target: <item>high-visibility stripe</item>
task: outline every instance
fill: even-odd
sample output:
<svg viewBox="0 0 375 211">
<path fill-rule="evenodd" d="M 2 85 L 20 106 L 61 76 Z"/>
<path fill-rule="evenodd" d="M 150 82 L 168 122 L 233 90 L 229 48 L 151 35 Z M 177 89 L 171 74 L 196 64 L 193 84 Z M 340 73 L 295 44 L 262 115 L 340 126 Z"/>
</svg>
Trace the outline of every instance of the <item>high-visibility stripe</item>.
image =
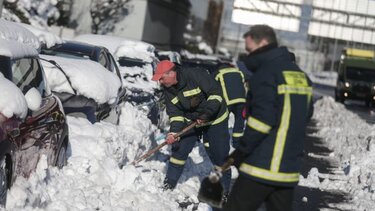
<svg viewBox="0 0 375 211">
<path fill-rule="evenodd" d="M 266 134 L 268 134 L 272 128 L 272 127 L 265 123 L 251 116 L 248 119 L 247 124 L 249 127 L 254 129 L 258 131 L 259 132 Z"/>
<path fill-rule="evenodd" d="M 176 121 L 183 122 L 184 122 L 184 117 L 182 116 L 175 116 L 170 118 L 170 122 Z"/>
<path fill-rule="evenodd" d="M 271 163 L 271 171 L 275 172 L 279 172 L 280 165 L 284 150 L 287 134 L 290 122 L 291 110 L 291 103 L 290 96 L 289 94 L 285 94 L 284 99 L 284 103 L 283 108 L 280 125 L 277 134 L 274 148 L 273 153 L 273 155 Z"/>
<path fill-rule="evenodd" d="M 216 76 L 217 79 L 216 80 L 220 82 L 222 88 L 223 96 L 226 102 L 229 102 L 229 99 L 225 84 L 224 79 L 222 74 L 218 74 L 220 75 Z"/>
<path fill-rule="evenodd" d="M 283 71 L 283 75 L 286 82 L 286 84 L 290 85 L 299 86 L 307 87 L 308 86 L 308 82 L 305 73 L 298 71 Z"/>
<path fill-rule="evenodd" d="M 176 95 L 176 97 L 171 100 L 171 101 L 173 104 L 177 104 L 179 101 L 178 97 Z"/>
<path fill-rule="evenodd" d="M 186 161 L 177 159 L 173 157 L 170 157 L 170 162 L 178 165 L 184 165 Z"/>
<path fill-rule="evenodd" d="M 257 167 L 244 163 L 242 163 L 239 170 L 249 175 L 263 179 L 279 182 L 298 182 L 299 180 L 299 173 L 291 173 L 275 172 Z"/>
<path fill-rule="evenodd" d="M 242 132 L 240 133 L 232 133 L 232 137 L 239 138 L 237 137 L 242 137 L 244 133 Z"/>
<path fill-rule="evenodd" d="M 222 97 L 218 95 L 210 95 L 207 100 L 207 101 L 212 100 L 218 100 L 221 104 L 222 100 Z"/>
<path fill-rule="evenodd" d="M 306 86 L 307 87 L 300 86 L 296 86 L 283 84 L 278 86 L 278 94 L 289 94 L 306 95 L 311 95 L 313 94 L 313 90 L 312 87 Z"/>
<path fill-rule="evenodd" d="M 238 99 L 233 99 L 228 101 L 227 104 L 228 105 L 230 105 L 238 103 L 245 103 L 246 101 L 246 99 L 244 98 L 236 98 Z"/>
<path fill-rule="evenodd" d="M 198 125 L 195 127 L 201 127 L 209 125 L 214 125 L 218 124 L 222 122 L 227 118 L 229 114 L 228 110 L 226 110 L 226 112 L 221 116 L 213 121 Z"/>
<path fill-rule="evenodd" d="M 185 91 L 183 93 L 184 97 L 187 97 L 195 95 L 200 93 L 201 91 L 202 90 L 198 87 L 196 88 L 191 90 Z"/>
</svg>

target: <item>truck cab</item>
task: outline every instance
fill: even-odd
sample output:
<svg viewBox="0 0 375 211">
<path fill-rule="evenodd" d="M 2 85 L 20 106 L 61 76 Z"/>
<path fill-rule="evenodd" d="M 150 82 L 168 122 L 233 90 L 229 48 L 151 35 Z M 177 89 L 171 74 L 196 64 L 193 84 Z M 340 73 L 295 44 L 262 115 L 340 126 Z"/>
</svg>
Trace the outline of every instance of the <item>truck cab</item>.
<svg viewBox="0 0 375 211">
<path fill-rule="evenodd" d="M 346 99 L 365 101 L 366 106 L 375 105 L 375 52 L 367 50 L 349 48 L 343 50 L 338 68 L 338 74 L 337 83 L 335 89 L 335 100 L 339 102 L 344 103 Z"/>
</svg>

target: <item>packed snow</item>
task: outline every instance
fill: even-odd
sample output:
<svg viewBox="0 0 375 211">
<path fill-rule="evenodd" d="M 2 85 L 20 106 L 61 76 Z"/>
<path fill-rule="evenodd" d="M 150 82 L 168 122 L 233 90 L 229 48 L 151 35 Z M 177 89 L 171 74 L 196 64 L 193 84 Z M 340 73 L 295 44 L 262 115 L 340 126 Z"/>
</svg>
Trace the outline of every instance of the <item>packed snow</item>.
<svg viewBox="0 0 375 211">
<path fill-rule="evenodd" d="M 40 43 L 41 43 L 45 44 L 47 48 L 49 48 L 57 44 L 59 44 L 63 43 L 63 40 L 61 38 L 54 34 L 44 29 L 40 29 L 30 25 L 27 24 L 17 23 L 28 30 L 34 34 L 39 39 Z"/>
<path fill-rule="evenodd" d="M 32 33 L 30 31 L 14 22 L 3 20 L 5 19 L 0 19 L 0 38 L 5 39 L 3 40 L 15 41 L 29 46 L 35 48 L 33 49 L 38 49 L 40 48 L 40 44 L 38 38 Z"/>
<path fill-rule="evenodd" d="M 22 118 L 26 117 L 28 109 L 26 101 L 24 96 L 20 89 L 13 83 L 4 77 L 2 73 L 0 71 L 0 91 L 1 89 L 0 96 L 0 113 L 1 113 L 8 118 L 14 116 Z"/>
<path fill-rule="evenodd" d="M 32 56 L 37 56 L 38 54 L 37 50 L 35 48 L 25 45 L 13 40 L 7 40 L 0 38 L 0 54 L 1 56 L 5 56 L 11 58 L 20 58 Z"/>
<path fill-rule="evenodd" d="M 82 95 L 93 99 L 100 104 L 107 103 L 111 104 L 115 102 L 118 94 L 118 91 L 121 86 L 121 82 L 118 76 L 104 68 L 101 64 L 87 59 L 68 58 L 55 56 L 41 55 L 41 58 L 48 60 L 53 60 L 60 65 L 70 80 L 72 87 L 70 85 L 64 74 L 55 66 L 49 62 L 43 61 L 42 62 L 46 75 L 48 83 L 52 91 L 59 92 L 65 92 L 74 94 L 72 88 L 76 90 L 78 95 Z"/>
</svg>

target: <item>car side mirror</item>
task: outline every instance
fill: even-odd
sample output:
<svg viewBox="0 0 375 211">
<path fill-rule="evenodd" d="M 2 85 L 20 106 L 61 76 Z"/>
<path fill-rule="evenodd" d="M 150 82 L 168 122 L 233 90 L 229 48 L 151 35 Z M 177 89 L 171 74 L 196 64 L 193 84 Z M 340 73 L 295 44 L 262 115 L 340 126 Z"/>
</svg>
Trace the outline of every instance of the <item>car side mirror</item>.
<svg viewBox="0 0 375 211">
<path fill-rule="evenodd" d="M 40 109 L 42 101 L 42 97 L 40 93 L 36 88 L 32 87 L 26 92 L 25 97 L 27 104 L 28 108 L 32 111 L 36 111 Z"/>
</svg>

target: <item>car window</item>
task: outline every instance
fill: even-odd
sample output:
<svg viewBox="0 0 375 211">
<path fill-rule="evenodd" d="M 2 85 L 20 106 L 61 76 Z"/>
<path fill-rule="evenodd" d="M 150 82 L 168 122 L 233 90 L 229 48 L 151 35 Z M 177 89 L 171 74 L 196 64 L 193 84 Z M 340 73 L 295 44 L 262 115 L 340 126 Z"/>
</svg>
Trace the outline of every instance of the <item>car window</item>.
<svg viewBox="0 0 375 211">
<path fill-rule="evenodd" d="M 111 62 L 111 71 L 117 74 L 119 78 L 120 77 L 121 79 L 121 75 L 119 69 L 115 60 L 111 54 L 108 54 L 110 62 Z"/>
<path fill-rule="evenodd" d="M 25 93 L 32 87 L 36 88 L 41 94 L 43 96 L 45 96 L 46 92 L 45 87 L 45 82 L 44 82 L 42 70 L 39 63 L 37 59 L 29 58 L 22 58 L 24 59 L 19 59 L 14 61 L 12 65 L 12 73 L 13 77 L 12 79 L 15 84 Z"/>
<path fill-rule="evenodd" d="M 109 64 L 108 59 L 104 53 L 102 53 L 104 52 L 100 53 L 99 57 L 99 61 L 98 62 L 106 68 L 109 69 L 108 66 Z"/>
</svg>

